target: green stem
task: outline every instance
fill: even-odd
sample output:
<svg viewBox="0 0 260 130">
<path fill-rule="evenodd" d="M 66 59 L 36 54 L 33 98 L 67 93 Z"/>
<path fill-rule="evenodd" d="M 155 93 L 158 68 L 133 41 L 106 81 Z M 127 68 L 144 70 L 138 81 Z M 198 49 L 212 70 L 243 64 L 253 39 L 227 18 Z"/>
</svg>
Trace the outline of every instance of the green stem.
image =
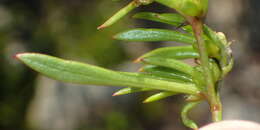
<svg viewBox="0 0 260 130">
<path fill-rule="evenodd" d="M 207 51 L 205 44 L 205 42 L 202 36 L 203 36 L 203 24 L 201 20 L 193 17 L 188 21 L 191 23 L 197 42 L 197 47 L 199 51 L 201 64 L 203 68 L 205 80 L 206 80 L 207 88 L 207 94 L 208 102 L 209 102 L 212 115 L 212 121 L 214 122 L 222 120 L 222 107 L 218 94 L 216 93 L 215 86 L 211 70 L 209 64 L 209 59 Z"/>
</svg>

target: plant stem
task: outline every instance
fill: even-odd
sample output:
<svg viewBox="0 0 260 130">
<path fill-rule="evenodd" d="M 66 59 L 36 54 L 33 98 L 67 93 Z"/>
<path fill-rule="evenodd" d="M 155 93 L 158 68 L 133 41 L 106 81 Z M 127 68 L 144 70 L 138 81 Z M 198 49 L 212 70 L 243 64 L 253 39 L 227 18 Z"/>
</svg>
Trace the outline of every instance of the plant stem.
<svg viewBox="0 0 260 130">
<path fill-rule="evenodd" d="M 215 87 L 216 89 L 215 82 L 214 84 L 212 73 L 209 64 L 209 59 L 207 51 L 205 44 L 205 42 L 202 36 L 203 36 L 203 23 L 201 19 L 192 17 L 189 21 L 193 29 L 193 31 L 197 41 L 197 45 L 196 45 L 199 51 L 200 57 L 199 59 L 201 63 L 203 69 L 207 87 L 207 95 L 209 105 L 210 103 L 210 108 L 212 115 L 212 121 L 214 122 L 222 120 L 222 105 L 220 101 L 220 99 L 217 93 Z"/>
</svg>

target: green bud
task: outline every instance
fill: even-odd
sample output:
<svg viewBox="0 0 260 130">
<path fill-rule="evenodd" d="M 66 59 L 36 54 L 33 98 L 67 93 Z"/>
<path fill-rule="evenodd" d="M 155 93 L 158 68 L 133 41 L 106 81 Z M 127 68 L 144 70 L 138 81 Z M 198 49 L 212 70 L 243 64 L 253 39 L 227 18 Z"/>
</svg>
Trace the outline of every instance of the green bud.
<svg viewBox="0 0 260 130">
<path fill-rule="evenodd" d="M 208 0 L 157 0 L 155 1 L 171 8 L 173 8 L 183 15 L 185 16 L 202 17 L 206 15 L 208 8 Z"/>
</svg>

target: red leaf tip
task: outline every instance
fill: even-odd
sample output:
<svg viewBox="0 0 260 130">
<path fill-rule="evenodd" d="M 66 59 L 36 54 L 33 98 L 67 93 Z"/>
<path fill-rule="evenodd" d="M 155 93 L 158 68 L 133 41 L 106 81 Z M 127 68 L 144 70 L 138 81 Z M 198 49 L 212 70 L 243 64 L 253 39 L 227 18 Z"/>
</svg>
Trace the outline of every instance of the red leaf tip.
<svg viewBox="0 0 260 130">
<path fill-rule="evenodd" d="M 19 53 L 17 54 L 16 54 L 12 57 L 19 60 L 22 55 L 26 53 Z"/>
<path fill-rule="evenodd" d="M 107 26 L 101 25 L 100 26 L 96 28 L 99 30 L 100 30 L 106 27 Z"/>
</svg>

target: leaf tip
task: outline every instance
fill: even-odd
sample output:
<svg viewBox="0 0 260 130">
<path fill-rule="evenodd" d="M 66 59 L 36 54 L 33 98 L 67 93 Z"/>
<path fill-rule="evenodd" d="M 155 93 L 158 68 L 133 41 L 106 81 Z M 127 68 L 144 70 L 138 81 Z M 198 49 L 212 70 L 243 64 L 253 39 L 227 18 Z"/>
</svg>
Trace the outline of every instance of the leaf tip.
<svg viewBox="0 0 260 130">
<path fill-rule="evenodd" d="M 143 67 L 139 69 L 138 68 L 138 72 L 145 72 Z"/>
<path fill-rule="evenodd" d="M 114 95 L 111 96 L 119 96 L 124 95 L 129 93 L 125 91 L 127 90 L 125 89 L 126 88 L 122 89 L 112 94 Z"/>
<path fill-rule="evenodd" d="M 114 39 L 117 39 L 118 35 L 117 37 L 118 34 L 115 35 L 111 37 Z"/>
<path fill-rule="evenodd" d="M 98 25 L 97 30 L 99 30 L 103 29 L 107 27 L 107 26 L 103 24 L 99 26 Z"/>
<path fill-rule="evenodd" d="M 154 14 L 155 17 L 160 18 L 160 15 L 158 14 Z"/>
<path fill-rule="evenodd" d="M 13 55 L 13 58 L 19 60 L 22 53 L 18 53 L 18 54 Z"/>
<path fill-rule="evenodd" d="M 143 61 L 145 59 L 141 58 L 137 58 L 137 59 L 132 62 L 134 63 L 138 63 Z"/>
<path fill-rule="evenodd" d="M 20 60 L 25 56 L 31 53 L 20 53 L 16 54 L 12 57 L 18 60 Z"/>
<path fill-rule="evenodd" d="M 152 102 L 147 99 L 142 102 L 142 103 L 146 104 Z"/>
<path fill-rule="evenodd" d="M 120 94 L 116 92 L 112 94 L 113 97 L 121 95 Z"/>
</svg>

